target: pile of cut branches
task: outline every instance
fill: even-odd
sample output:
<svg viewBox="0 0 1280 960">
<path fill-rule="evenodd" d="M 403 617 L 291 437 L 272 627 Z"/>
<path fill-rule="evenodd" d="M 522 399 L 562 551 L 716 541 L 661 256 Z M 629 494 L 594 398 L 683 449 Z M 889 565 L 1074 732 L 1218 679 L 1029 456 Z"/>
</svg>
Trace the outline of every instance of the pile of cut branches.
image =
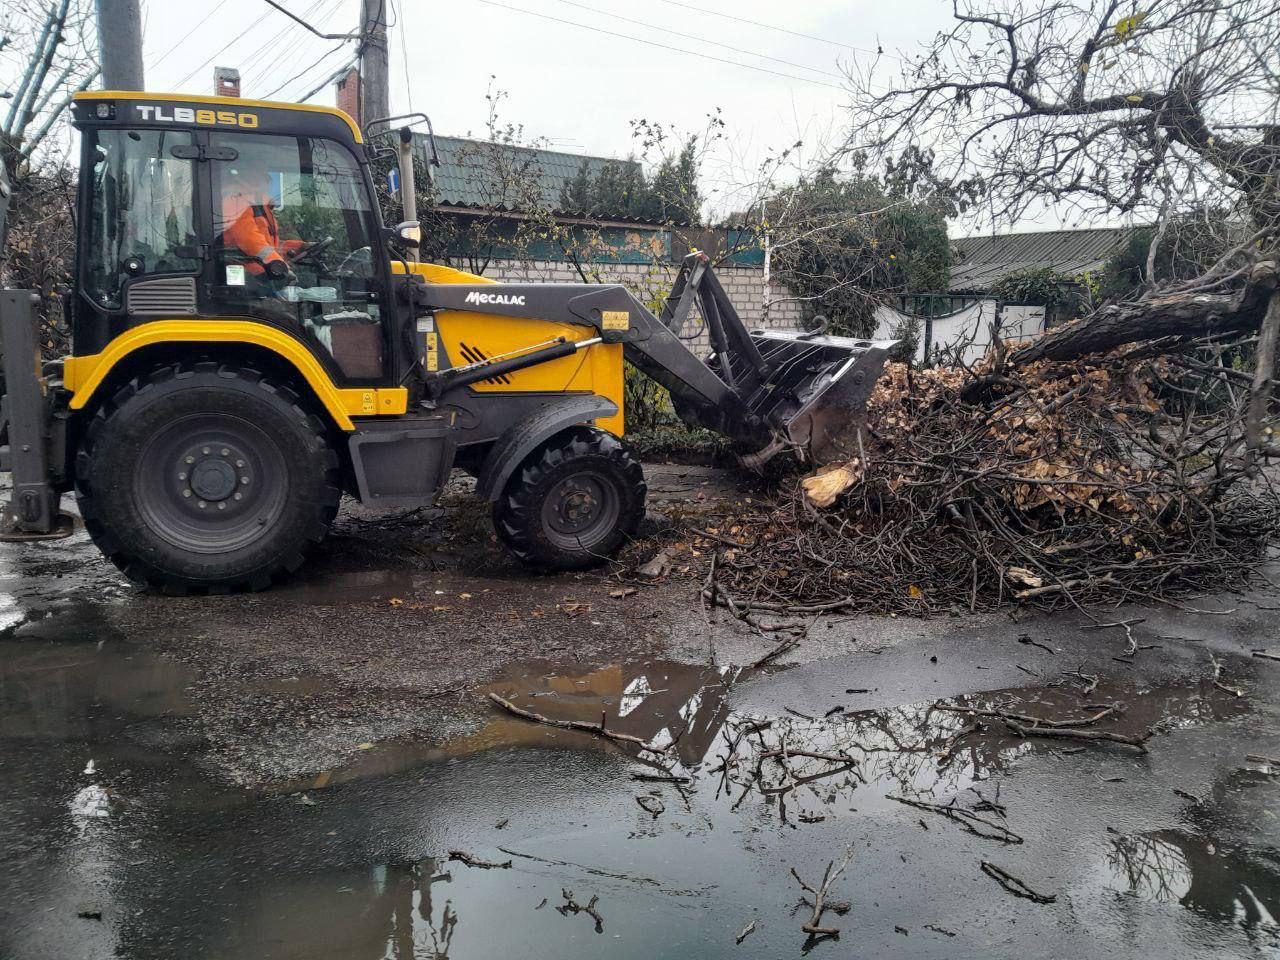
<svg viewBox="0 0 1280 960">
<path fill-rule="evenodd" d="M 1280 504 L 1267 469 L 1245 447 L 1245 427 L 1250 378 L 1241 360 L 1254 341 L 1239 335 L 1230 341 L 1201 340 L 1170 351 L 1169 343 L 1148 343 L 1081 360 L 1011 366 L 1000 349 L 974 366 L 915 370 L 892 363 L 878 384 L 869 407 L 864 456 L 782 484 L 772 502 L 754 504 L 684 544 L 689 554 L 717 557 L 705 588 L 707 597 L 740 613 L 760 610 L 805 614 L 829 610 L 926 611 L 962 606 L 972 609 L 1012 601 L 1057 605 L 1088 600 L 1173 597 L 1245 578 L 1264 554 L 1280 518 Z"/>
</svg>

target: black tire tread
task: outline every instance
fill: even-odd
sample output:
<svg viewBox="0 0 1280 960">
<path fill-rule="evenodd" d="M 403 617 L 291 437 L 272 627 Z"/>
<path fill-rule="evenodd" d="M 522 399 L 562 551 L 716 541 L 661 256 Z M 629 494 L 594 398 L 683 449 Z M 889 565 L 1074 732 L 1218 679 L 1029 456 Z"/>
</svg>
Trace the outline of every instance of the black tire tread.
<svg viewBox="0 0 1280 960">
<path fill-rule="evenodd" d="M 308 552 L 325 538 L 338 510 L 341 495 L 339 459 L 329 443 L 324 422 L 303 407 L 299 395 L 286 384 L 271 381 L 251 368 L 206 361 L 185 365 L 163 364 L 127 382 L 99 407 L 85 431 L 75 460 L 75 486 L 78 504 L 85 527 L 102 553 L 133 581 L 168 594 L 225 593 L 242 590 L 259 591 L 297 570 L 304 562 Z M 92 487 L 93 452 L 108 424 L 137 401 L 144 401 L 150 392 L 174 380 L 194 379 L 198 376 L 238 380 L 262 390 L 265 401 L 293 418 L 307 442 L 308 454 L 317 470 L 324 471 L 323 496 L 312 505 L 311 516 L 305 518 L 301 546 L 277 557 L 270 566 L 247 572 L 240 576 L 215 582 L 202 582 L 174 574 L 131 552 L 103 521 Z"/>
<path fill-rule="evenodd" d="M 564 570 L 585 569 L 601 564 L 635 534 L 644 517 L 647 489 L 641 464 L 617 437 L 596 427 L 580 425 L 558 433 L 534 450 L 513 474 L 501 495 L 494 503 L 493 520 L 496 534 L 510 552 L 527 565 L 544 570 Z M 551 544 L 539 536 L 541 520 L 541 496 L 553 476 L 568 464 L 581 459 L 592 459 L 613 473 L 623 496 L 618 523 L 607 540 L 592 552 L 568 551 Z"/>
</svg>

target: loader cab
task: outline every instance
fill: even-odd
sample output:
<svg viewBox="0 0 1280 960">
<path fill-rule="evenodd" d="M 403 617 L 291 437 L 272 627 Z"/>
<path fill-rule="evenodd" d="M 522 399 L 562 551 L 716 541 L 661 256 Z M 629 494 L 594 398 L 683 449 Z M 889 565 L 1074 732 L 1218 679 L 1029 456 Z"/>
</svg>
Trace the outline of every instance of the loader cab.
<svg viewBox="0 0 1280 960">
<path fill-rule="evenodd" d="M 347 116 L 335 110 L 228 99 L 106 92 L 78 95 L 74 123 L 81 133 L 80 210 L 76 293 L 70 315 L 75 355 L 95 354 L 127 329 L 159 319 L 250 320 L 274 327 L 303 342 L 339 388 L 399 384 L 411 362 L 398 331 L 404 325 L 392 287 L 388 250 L 360 133 Z"/>
</svg>

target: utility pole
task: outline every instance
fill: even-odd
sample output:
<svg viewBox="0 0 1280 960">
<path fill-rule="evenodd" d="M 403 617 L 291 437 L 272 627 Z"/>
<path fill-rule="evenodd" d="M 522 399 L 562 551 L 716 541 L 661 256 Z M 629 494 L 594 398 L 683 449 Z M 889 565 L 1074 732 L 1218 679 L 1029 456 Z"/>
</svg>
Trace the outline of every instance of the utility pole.
<svg viewBox="0 0 1280 960">
<path fill-rule="evenodd" d="M 103 90 L 145 90 L 142 48 L 140 0 L 97 0 L 99 50 Z"/>
<path fill-rule="evenodd" d="M 387 27 L 387 15 L 388 0 L 362 0 L 360 81 L 361 87 L 359 122 L 364 126 L 372 120 L 389 116 L 389 73 Z"/>
</svg>

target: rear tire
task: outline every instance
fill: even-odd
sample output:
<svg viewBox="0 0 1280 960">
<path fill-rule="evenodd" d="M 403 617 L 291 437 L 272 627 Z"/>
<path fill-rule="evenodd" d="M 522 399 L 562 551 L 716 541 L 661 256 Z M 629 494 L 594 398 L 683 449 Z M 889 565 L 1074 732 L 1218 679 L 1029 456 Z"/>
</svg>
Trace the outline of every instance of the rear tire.
<svg viewBox="0 0 1280 960">
<path fill-rule="evenodd" d="M 296 393 L 249 370 L 204 362 L 190 367 L 166 366 L 128 384 L 98 411 L 85 433 L 76 461 L 76 491 L 81 514 L 95 543 L 130 579 L 173 593 L 262 589 L 302 564 L 309 549 L 325 537 L 340 501 L 338 459 L 328 443 L 323 423 L 300 407 Z"/>
<path fill-rule="evenodd" d="M 647 490 L 640 464 L 615 436 L 597 428 L 580 425 L 556 435 L 530 454 L 509 480 L 503 494 L 494 505 L 494 524 L 498 537 L 511 552 L 528 565 L 547 570 L 585 569 L 606 561 L 637 530 L 644 516 L 644 503 Z"/>
</svg>

